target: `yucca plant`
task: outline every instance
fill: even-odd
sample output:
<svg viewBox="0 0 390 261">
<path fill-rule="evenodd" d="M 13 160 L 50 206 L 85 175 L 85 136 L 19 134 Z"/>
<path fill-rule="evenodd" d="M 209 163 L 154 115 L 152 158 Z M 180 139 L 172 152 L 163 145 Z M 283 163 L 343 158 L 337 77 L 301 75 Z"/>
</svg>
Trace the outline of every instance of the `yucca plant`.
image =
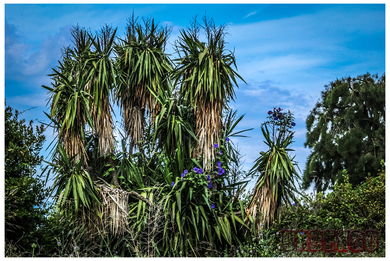
<svg viewBox="0 0 390 261">
<path fill-rule="evenodd" d="M 96 36 L 89 35 L 92 42 L 93 51 L 90 56 L 88 63 L 85 63 L 84 72 L 87 76 L 87 84 L 86 89 L 92 97 L 91 113 L 94 125 L 94 130 L 99 140 L 98 147 L 101 156 L 105 156 L 110 153 L 112 153 L 112 149 L 114 142 L 112 121 L 110 99 L 111 90 L 116 84 L 115 80 L 116 74 L 114 65 L 111 57 L 116 33 L 116 28 L 114 31 L 111 27 L 106 26 L 99 31 Z"/>
<path fill-rule="evenodd" d="M 94 205 L 95 202 L 100 202 L 97 195 L 97 191 L 89 174 L 86 170 L 82 168 L 83 164 L 81 159 L 75 161 L 67 156 L 65 148 L 60 143 L 57 148 L 57 152 L 55 153 L 53 162 L 44 161 L 51 167 L 48 173 L 49 176 L 52 171 L 55 176 L 55 179 L 52 188 L 52 193 L 55 192 L 56 203 L 60 208 L 69 206 L 65 203 L 71 200 L 74 204 L 73 212 L 77 213 L 80 206 L 83 206 L 89 208 Z"/>
<path fill-rule="evenodd" d="M 171 183 L 172 189 L 164 200 L 164 210 L 166 221 L 163 233 L 163 249 L 164 255 L 176 256 L 180 256 L 180 252 L 193 256 L 207 256 L 211 249 L 219 248 L 227 245 L 240 244 L 244 241 L 244 235 L 247 228 L 242 218 L 244 217 L 244 211 L 236 201 L 234 205 L 231 199 L 225 194 L 223 188 L 219 191 L 212 191 L 210 186 L 211 180 L 210 174 L 205 173 L 199 166 L 189 170 L 184 171 L 180 178 L 176 177 L 175 181 Z M 204 242 L 209 242 L 205 246 Z"/>
<path fill-rule="evenodd" d="M 216 150 L 216 160 L 222 162 L 221 165 L 222 168 L 226 169 L 226 175 L 223 175 L 224 179 L 221 183 L 222 186 L 226 186 L 226 190 L 231 197 L 237 198 L 242 193 L 246 186 L 247 181 L 243 181 L 249 176 L 249 173 L 245 173 L 240 169 L 240 158 L 239 153 L 237 149 L 231 139 L 232 138 L 242 137 L 247 138 L 248 136 L 242 134 L 245 132 L 253 130 L 253 128 L 236 131 L 235 130 L 237 126 L 245 116 L 244 114 L 237 117 L 237 111 L 233 111 L 232 109 L 225 109 L 223 117 L 223 125 L 219 144 Z M 218 170 L 218 165 L 213 164 L 213 169 L 217 168 Z M 218 172 L 214 170 L 214 174 L 218 174 Z"/>
<path fill-rule="evenodd" d="M 116 28 L 114 31 L 110 26 L 106 26 L 101 29 L 95 37 L 89 35 L 94 49 L 85 65 L 83 69 L 87 77 L 86 91 L 88 91 L 92 98 L 91 103 L 91 115 L 92 117 L 94 134 L 98 137 L 98 149 L 100 156 L 104 158 L 108 156 L 108 160 L 111 166 L 111 173 L 115 187 L 120 187 L 115 169 L 115 165 L 111 157 L 113 152 L 114 141 L 112 117 L 111 113 L 112 109 L 110 103 L 110 96 L 112 88 L 116 85 L 116 71 L 111 57 L 116 33 Z"/>
<path fill-rule="evenodd" d="M 261 173 L 256 184 L 250 204 L 247 210 L 247 221 L 252 221 L 257 232 L 260 233 L 264 227 L 269 227 L 272 222 L 274 222 L 278 209 L 282 203 L 290 205 L 295 204 L 295 193 L 300 193 L 297 189 L 294 182 L 300 179 L 295 168 L 297 164 L 288 152 L 294 150 L 287 148 L 292 144 L 293 132 L 289 130 L 294 125 L 292 113 L 281 113 L 281 108 L 268 112 L 270 120 L 262 125 L 261 129 L 265 139 L 264 143 L 268 146 L 268 151 L 259 153 L 261 154 L 250 171 L 252 174 Z M 267 125 L 272 125 L 272 133 L 270 134 Z"/>
<path fill-rule="evenodd" d="M 179 39 L 176 43 L 176 50 L 180 57 L 176 60 L 178 64 L 172 76 L 175 81 L 175 85 L 179 83 L 181 95 L 190 101 L 195 110 L 196 121 L 195 132 L 199 141 L 197 151 L 193 156 L 198 156 L 203 155 L 203 166 L 204 168 L 210 159 L 214 159 L 213 144 L 219 142 L 219 137 L 222 126 L 222 110 L 230 100 L 234 100 L 235 93 L 233 83 L 238 86 L 236 79 L 238 78 L 245 82 L 242 78 L 232 67 L 236 67 L 234 53 L 226 51 L 224 42 L 225 26 L 217 27 L 205 17 L 207 40 L 207 44 L 200 41 L 198 33 L 198 28 L 191 30 L 181 30 Z"/>
<path fill-rule="evenodd" d="M 193 109 L 189 102 L 184 97 L 179 97 L 173 93 L 173 86 L 172 86 L 165 90 L 160 89 L 157 95 L 151 88 L 150 91 L 154 96 L 159 107 L 159 111 L 155 119 L 153 133 L 153 141 L 166 157 L 166 160 L 170 162 L 170 168 L 168 168 L 178 175 L 187 164 L 191 162 L 191 153 L 196 145 L 197 139 L 194 133 L 194 128 L 195 122 L 194 120 Z M 165 174 L 167 184 L 169 184 L 174 180 L 175 175 L 169 177 Z"/>
<path fill-rule="evenodd" d="M 228 137 L 222 135 L 220 147 L 213 146 L 213 150 L 217 151 L 216 161 L 212 163 L 218 170 L 203 170 L 200 163 L 195 159 L 191 159 L 191 162 L 186 165 L 187 169 L 182 168 L 178 173 L 174 170 L 172 183 L 168 183 L 167 188 L 171 184 L 171 189 L 164 200 L 164 209 L 166 217 L 166 222 L 163 237 L 163 251 L 165 255 L 176 256 L 180 256 L 180 252 L 188 255 L 197 256 L 212 256 L 215 249 L 220 249 L 228 246 L 234 244 L 240 245 L 245 239 L 245 233 L 249 231 L 244 222 L 244 206 L 239 197 L 243 187 L 247 181 L 228 182 L 231 176 L 229 168 L 229 155 L 234 156 L 226 149 L 233 147 Z M 231 121 L 226 127 L 224 134 L 228 134 L 231 137 L 246 136 L 238 135 L 246 130 L 234 132 L 234 129 L 243 117 L 243 115 L 236 120 L 236 114 L 230 111 L 229 116 Z M 234 194 L 228 193 L 234 191 Z"/>
<path fill-rule="evenodd" d="M 168 29 L 161 28 L 152 20 L 148 19 L 144 20 L 144 26 L 137 22 L 134 16 L 129 21 L 125 39 L 121 39 L 119 43 L 114 47 L 117 54 L 116 66 L 118 71 L 117 76 L 116 97 L 123 116 L 125 131 L 131 138 L 129 151 L 132 153 L 134 147 L 138 146 L 138 142 L 142 139 L 143 131 L 146 124 L 146 114 L 150 114 L 153 123 L 156 113 L 155 100 L 154 96 L 150 93 L 148 87 L 158 94 L 159 89 L 164 90 L 168 88 L 166 80 L 171 69 L 171 63 L 164 51 L 164 49 L 169 33 Z"/>
<path fill-rule="evenodd" d="M 132 189 L 139 192 L 144 197 L 163 207 L 164 218 L 163 229 L 155 238 L 161 238 L 162 242 L 156 243 L 158 255 L 167 256 L 180 256 L 180 252 L 195 256 L 213 255 L 210 249 L 214 250 L 232 244 L 239 244 L 245 240 L 245 231 L 248 231 L 243 220 L 245 216 L 244 207 L 239 198 L 240 187 L 244 184 L 239 182 L 225 185 L 225 176 L 216 174 L 220 181 L 219 191 L 209 188 L 211 176 L 215 173 L 203 173 L 201 166 L 194 158 L 183 164 L 183 168 L 179 169 L 180 161 L 184 162 L 183 156 L 178 152 L 182 144 L 175 142 L 171 145 L 174 150 L 172 157 L 169 150 L 157 146 L 153 149 L 160 152 L 157 155 L 153 150 L 148 153 L 158 157 L 150 157 L 147 163 L 137 156 L 140 152 L 136 153 L 121 163 L 119 172 L 120 179 L 127 182 Z M 182 140 L 184 135 L 188 135 L 187 131 L 182 125 L 187 116 L 174 107 L 181 103 L 174 99 L 170 99 L 167 91 L 155 97 L 161 104 L 161 110 L 157 116 L 154 131 L 165 133 L 172 130 L 172 136 L 176 140 L 176 128 L 166 127 L 179 125 L 182 129 Z M 151 206 L 146 201 L 131 201 L 129 207 L 131 230 L 134 235 L 141 235 L 148 227 L 148 210 Z M 147 180 L 144 168 L 149 165 L 155 173 L 154 177 L 162 176 L 165 184 L 159 189 L 160 198 L 153 197 L 152 186 L 146 186 L 143 180 Z M 231 115 L 232 121 L 228 133 L 234 136 L 235 132 L 232 127 L 237 125 L 235 117 Z M 162 145 L 172 140 L 162 135 L 157 137 L 161 138 Z M 236 190 L 235 199 L 226 192 Z M 170 107 L 173 113 L 169 121 L 167 112 Z M 220 148 L 223 152 L 227 154 L 226 148 Z M 140 246 L 133 251 L 140 251 Z M 144 163 L 139 165 L 139 160 Z M 183 171 L 186 166 L 188 171 Z M 179 104 L 173 104 L 175 100 Z M 228 164 L 223 162 L 223 166 Z M 145 149 L 141 151 L 150 151 Z"/>
<path fill-rule="evenodd" d="M 52 76 L 54 81 L 53 88 L 44 86 L 49 92 L 50 97 L 48 103 L 51 101 L 50 115 L 45 113 L 47 115 L 54 125 L 54 129 L 58 131 L 57 138 L 57 144 L 63 144 L 67 156 L 76 160 L 82 159 L 83 163 L 86 163 L 86 159 L 82 158 L 85 152 L 85 135 L 84 131 L 87 123 L 91 126 L 93 126 L 92 119 L 90 113 L 90 103 L 91 97 L 84 89 L 86 83 L 82 74 L 76 74 L 72 72 L 72 68 L 69 67 L 74 65 L 69 61 L 65 61 L 65 63 L 60 66 L 59 70 L 53 69 L 54 73 L 49 76 Z"/>
</svg>

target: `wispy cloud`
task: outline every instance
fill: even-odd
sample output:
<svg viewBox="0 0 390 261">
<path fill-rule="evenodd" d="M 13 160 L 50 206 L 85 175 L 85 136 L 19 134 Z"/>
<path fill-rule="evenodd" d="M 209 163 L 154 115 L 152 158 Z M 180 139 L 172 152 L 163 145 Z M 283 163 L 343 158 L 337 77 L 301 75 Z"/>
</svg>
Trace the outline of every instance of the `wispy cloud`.
<svg viewBox="0 0 390 261">
<path fill-rule="evenodd" d="M 5 50 L 6 60 L 5 58 L 6 66 L 5 68 L 6 72 L 6 80 L 13 80 L 22 81 L 27 77 L 29 77 L 30 85 L 33 78 L 37 76 L 40 80 L 42 75 L 46 75 L 51 72 L 49 68 L 54 67 L 61 54 L 61 48 L 70 44 L 70 26 L 61 27 L 57 33 L 49 36 L 44 39 L 41 44 L 37 46 L 25 44 L 19 35 L 18 31 L 14 25 L 9 23 L 6 20 L 6 27 L 5 36 L 7 44 Z M 41 83 L 36 82 L 32 85 L 36 85 L 40 86 Z"/>
<path fill-rule="evenodd" d="M 8 97 L 7 100 L 7 104 L 8 104 L 12 107 L 27 109 L 27 108 L 36 106 L 40 109 L 44 108 L 46 106 L 47 102 L 47 97 L 46 93 L 42 92 L 41 92 L 31 95 L 32 94 Z"/>
<path fill-rule="evenodd" d="M 258 11 L 253 11 L 255 12 L 252 12 L 245 16 L 244 18 L 247 18 L 251 16 L 256 14 L 257 12 Z"/>
</svg>

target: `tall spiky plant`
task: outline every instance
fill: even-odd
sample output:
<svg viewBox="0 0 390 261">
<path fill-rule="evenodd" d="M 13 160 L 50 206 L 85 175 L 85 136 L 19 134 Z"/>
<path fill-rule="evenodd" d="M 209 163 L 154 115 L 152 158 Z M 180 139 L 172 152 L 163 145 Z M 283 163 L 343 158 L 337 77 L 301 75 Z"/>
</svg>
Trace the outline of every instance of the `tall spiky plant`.
<svg viewBox="0 0 390 261">
<path fill-rule="evenodd" d="M 99 148 L 100 156 L 104 156 L 112 152 L 112 148 L 114 145 L 114 140 L 112 122 L 112 117 L 111 113 L 112 109 L 109 101 L 111 90 L 115 84 L 115 78 L 116 74 L 114 65 L 111 58 L 116 31 L 107 25 L 100 30 L 95 37 L 90 36 L 92 40 L 92 46 L 94 47 L 94 51 L 86 68 L 85 69 L 88 74 L 88 83 L 87 90 L 93 98 L 93 102 L 91 108 L 91 112 L 94 124 L 95 130 L 99 140 Z"/>
<path fill-rule="evenodd" d="M 74 162 L 85 156 L 84 140 L 85 136 L 84 132 L 86 124 L 93 126 L 92 119 L 90 113 L 90 105 L 91 97 L 85 89 L 87 83 L 85 73 L 82 69 L 84 64 L 90 58 L 90 52 L 91 42 L 85 30 L 75 26 L 71 32 L 73 37 L 74 48 L 67 47 L 63 51 L 63 62 L 59 62 L 57 69 L 53 69 L 54 73 L 49 75 L 53 81 L 52 83 L 53 87 L 41 86 L 50 91 L 49 92 L 48 106 L 50 103 L 50 114 L 48 116 L 54 124 L 54 128 L 59 131 L 58 138 L 58 144 L 63 144 L 65 150 L 68 157 L 73 159 Z M 85 157 L 82 162 L 86 163 Z"/>
<path fill-rule="evenodd" d="M 87 89 L 93 99 L 93 102 L 91 106 L 91 113 L 94 125 L 95 132 L 98 137 L 99 150 L 100 156 L 104 157 L 113 152 L 114 141 L 112 117 L 111 113 L 112 109 L 109 101 L 111 90 L 116 84 L 116 71 L 111 57 L 115 36 L 117 29 L 113 30 L 111 27 L 107 25 L 100 30 L 95 37 L 90 35 L 94 49 L 94 51 L 85 67 L 88 76 L 87 80 L 88 82 Z M 111 172 L 115 187 L 119 187 L 119 184 L 113 160 L 110 156 L 108 159 L 110 163 L 112 171 Z"/>
<path fill-rule="evenodd" d="M 125 130 L 131 138 L 130 145 L 130 154 L 142 138 L 144 128 L 146 124 L 145 114 L 149 114 L 153 123 L 156 113 L 155 100 L 154 96 L 149 92 L 148 87 L 157 93 L 159 89 L 168 89 L 166 80 L 171 69 L 170 61 L 164 51 L 165 46 L 169 33 L 168 29 L 161 28 L 152 20 L 146 18 L 142 26 L 133 15 L 128 21 L 126 36 L 115 48 L 118 57 L 117 61 L 118 75 L 116 94 L 118 105 L 120 105 L 123 117 Z"/>
<path fill-rule="evenodd" d="M 253 222 L 259 234 L 264 227 L 269 227 L 276 217 L 278 209 L 282 203 L 290 205 L 295 201 L 295 197 L 294 193 L 300 194 L 293 182 L 300 179 L 296 170 L 297 163 L 286 152 L 294 150 L 287 148 L 291 145 L 294 132 L 289 130 L 295 125 L 291 113 L 281 113 L 281 108 L 268 112 L 270 121 L 263 124 L 261 128 L 265 139 L 264 143 L 268 146 L 267 152 L 260 152 L 261 156 L 256 160 L 254 165 L 250 171 L 253 174 L 260 173 L 259 177 L 254 190 L 251 202 L 247 210 L 247 219 Z M 272 126 L 272 134 L 270 134 L 267 125 Z"/>
<path fill-rule="evenodd" d="M 233 65 L 237 70 L 234 54 L 231 52 L 226 52 L 224 39 L 225 31 L 225 26 L 215 26 L 212 20 L 204 18 L 205 28 L 207 39 L 207 44 L 200 41 L 198 33 L 199 25 L 194 22 L 194 27 L 187 30 L 182 30 L 179 39 L 176 43 L 176 50 L 181 57 L 177 60 L 179 63 L 173 74 L 174 81 L 180 84 L 180 91 L 183 96 L 190 100 L 195 109 L 196 121 L 196 134 L 199 141 L 196 153 L 195 152 L 194 156 L 203 154 L 203 162 L 204 167 L 210 159 L 214 159 L 214 155 L 213 144 L 219 142 L 219 137 L 222 126 L 222 111 L 229 101 L 235 97 L 233 82 L 238 87 L 236 78 L 243 80 L 241 76 L 233 69 Z"/>
<path fill-rule="evenodd" d="M 152 90 L 149 91 L 155 96 L 160 109 L 155 119 L 153 132 L 154 134 L 153 141 L 170 162 L 171 169 L 178 175 L 191 160 L 191 152 L 196 144 L 197 140 L 193 130 L 195 124 L 193 114 L 193 109 L 187 100 L 181 97 L 177 97 L 173 92 L 173 85 L 168 90 L 159 90 L 158 95 Z M 165 175 L 165 179 L 169 184 L 173 181 L 172 178 Z"/>
</svg>

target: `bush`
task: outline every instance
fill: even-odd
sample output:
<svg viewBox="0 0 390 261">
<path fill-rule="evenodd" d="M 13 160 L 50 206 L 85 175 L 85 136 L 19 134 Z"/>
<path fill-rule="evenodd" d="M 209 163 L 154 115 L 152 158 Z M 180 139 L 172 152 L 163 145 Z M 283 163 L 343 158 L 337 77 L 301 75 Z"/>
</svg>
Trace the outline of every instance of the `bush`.
<svg viewBox="0 0 390 261">
<path fill-rule="evenodd" d="M 46 211 L 44 201 L 48 192 L 43 181 L 36 174 L 36 168 L 41 164 L 42 158 L 39 154 L 45 139 L 43 125 L 39 126 L 34 130 L 32 121 L 27 125 L 24 120 L 19 120 L 18 116 L 22 114 L 8 106 L 5 110 L 5 193 L 5 243 L 11 246 L 6 248 L 6 255 L 21 255 L 22 252 L 32 252 L 32 245 L 36 243 L 36 239 L 40 237 L 38 228 L 44 224 Z"/>
<path fill-rule="evenodd" d="M 334 191 L 325 196 L 321 193 L 310 196 L 306 195 L 299 200 L 292 208 L 285 207 L 278 223 L 273 227 L 274 231 L 279 231 L 283 229 L 308 229 L 306 230 L 318 229 L 322 230 L 329 229 L 355 229 L 359 230 L 376 229 L 380 235 L 380 241 L 379 248 L 373 253 L 362 252 L 358 253 L 347 252 L 343 254 L 339 253 L 330 253 L 320 252 L 315 256 L 384 256 L 385 252 L 385 247 L 384 243 L 385 235 L 385 170 L 380 170 L 378 176 L 374 178 L 367 177 L 366 182 L 353 189 L 349 182 L 348 175 L 344 172 L 344 180 L 334 186 Z M 292 252 L 287 255 L 291 255 L 305 256 L 305 252 L 302 253 Z M 280 239 L 275 241 L 274 248 L 280 243 Z"/>
</svg>

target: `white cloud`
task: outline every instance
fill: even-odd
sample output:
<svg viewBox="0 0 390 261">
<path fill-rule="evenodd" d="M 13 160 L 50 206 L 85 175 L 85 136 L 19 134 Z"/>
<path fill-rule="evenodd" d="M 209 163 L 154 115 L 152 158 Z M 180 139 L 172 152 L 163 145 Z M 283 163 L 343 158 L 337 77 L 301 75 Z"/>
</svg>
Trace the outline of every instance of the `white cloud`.
<svg viewBox="0 0 390 261">
<path fill-rule="evenodd" d="M 13 80 L 22 81 L 29 77 L 29 84 L 38 89 L 44 83 L 40 81 L 43 75 L 46 75 L 50 73 L 50 67 L 54 67 L 61 55 L 61 48 L 70 44 L 70 37 L 69 26 L 66 26 L 59 29 L 55 35 L 51 35 L 45 38 L 39 46 L 35 46 L 24 44 L 17 30 L 11 30 L 14 26 L 6 22 L 6 37 L 8 44 L 5 51 L 6 55 L 6 68 L 5 66 L 6 74 L 6 80 Z"/>
<path fill-rule="evenodd" d="M 244 18 L 247 18 L 251 16 L 256 14 L 258 12 L 255 11 L 253 12 L 252 12 L 245 16 Z"/>
</svg>

